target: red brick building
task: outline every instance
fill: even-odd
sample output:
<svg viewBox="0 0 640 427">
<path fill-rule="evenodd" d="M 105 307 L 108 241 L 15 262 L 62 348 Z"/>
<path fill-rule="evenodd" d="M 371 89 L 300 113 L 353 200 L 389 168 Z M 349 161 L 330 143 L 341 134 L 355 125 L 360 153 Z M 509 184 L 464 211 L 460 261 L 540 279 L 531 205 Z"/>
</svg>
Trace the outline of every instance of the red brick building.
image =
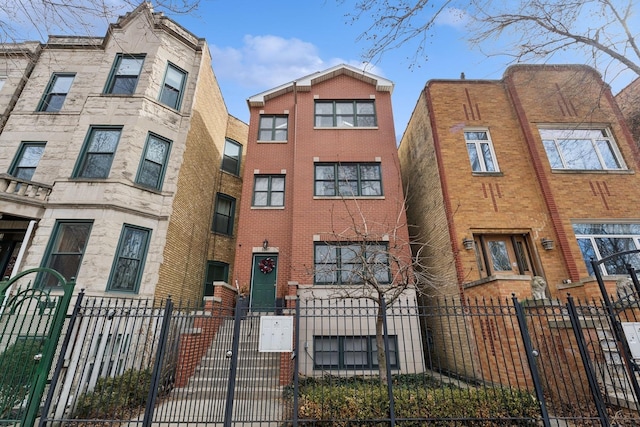
<svg viewBox="0 0 640 427">
<path fill-rule="evenodd" d="M 594 69 L 580 65 L 517 65 L 507 69 L 502 80 L 433 80 L 428 82 L 420 96 L 399 148 L 405 191 L 408 195 L 407 212 L 409 223 L 417 225 L 429 238 L 424 261 L 440 281 L 436 284 L 446 295 L 509 298 L 513 292 L 521 299 L 531 297 L 530 279 L 535 276 L 546 278 L 548 297 L 564 297 L 568 292 L 577 297 L 599 297 L 599 290 L 588 261 L 592 257 L 599 260 L 618 251 L 640 249 L 640 178 L 637 174 L 638 151 L 610 89 Z M 600 266 L 613 294 L 615 279 L 625 274 L 624 262 L 640 267 L 640 257 L 634 255 L 607 262 Z"/>
<path fill-rule="evenodd" d="M 239 289 L 250 289 L 251 309 L 269 311 L 277 304 L 284 304 L 296 296 L 303 298 L 352 298 L 361 288 L 362 257 L 373 260 L 376 280 L 384 286 L 405 286 L 391 259 L 410 264 L 411 260 L 391 102 L 393 82 L 347 65 L 340 65 L 285 84 L 249 98 L 250 116 L 249 133 L 243 177 L 243 197 L 240 206 L 234 279 Z M 310 353 L 314 351 L 314 336 L 304 339 Z M 413 288 L 405 292 L 413 295 Z"/>
</svg>

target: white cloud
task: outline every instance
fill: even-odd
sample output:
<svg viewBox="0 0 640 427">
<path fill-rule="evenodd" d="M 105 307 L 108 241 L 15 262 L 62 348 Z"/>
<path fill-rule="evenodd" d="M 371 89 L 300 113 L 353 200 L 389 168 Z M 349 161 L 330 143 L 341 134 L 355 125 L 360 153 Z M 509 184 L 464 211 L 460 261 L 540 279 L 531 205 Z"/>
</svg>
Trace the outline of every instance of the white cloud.
<svg viewBox="0 0 640 427">
<path fill-rule="evenodd" d="M 322 59 L 315 45 L 296 38 L 287 39 L 272 35 L 263 35 L 259 36 L 247 35 L 243 39 L 243 44 L 240 48 L 211 46 L 213 68 L 218 78 L 222 80 L 232 81 L 239 86 L 257 89 L 269 89 L 341 63 L 345 63 L 382 76 L 382 71 L 371 64 L 365 64 L 357 60 L 345 60 L 340 58 Z"/>
<path fill-rule="evenodd" d="M 445 8 L 438 16 L 434 22 L 439 25 L 443 25 L 452 27 L 456 29 L 464 29 L 471 20 L 469 15 L 464 10 L 456 8 Z"/>
</svg>

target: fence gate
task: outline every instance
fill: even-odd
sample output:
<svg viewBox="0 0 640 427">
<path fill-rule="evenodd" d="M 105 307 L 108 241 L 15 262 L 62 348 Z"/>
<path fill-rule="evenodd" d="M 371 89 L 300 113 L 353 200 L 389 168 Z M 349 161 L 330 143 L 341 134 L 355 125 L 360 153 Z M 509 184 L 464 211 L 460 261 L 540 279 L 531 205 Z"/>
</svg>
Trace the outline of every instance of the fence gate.
<svg viewBox="0 0 640 427">
<path fill-rule="evenodd" d="M 0 373 L 0 425 L 10 425 L 33 426 L 38 415 L 41 400 L 55 353 L 56 346 L 61 333 L 75 283 L 66 281 L 58 272 L 50 269 L 38 268 L 25 271 L 6 281 L 0 282 Z M 53 285 L 43 289 L 38 283 Z M 51 295 L 52 289 L 64 291 Z"/>
</svg>

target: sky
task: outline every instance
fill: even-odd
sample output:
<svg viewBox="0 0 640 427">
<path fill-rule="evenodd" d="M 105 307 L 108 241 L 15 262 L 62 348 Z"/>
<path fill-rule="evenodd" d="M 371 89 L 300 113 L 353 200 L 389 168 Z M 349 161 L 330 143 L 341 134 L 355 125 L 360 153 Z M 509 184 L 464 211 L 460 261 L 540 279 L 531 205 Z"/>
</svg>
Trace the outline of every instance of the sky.
<svg viewBox="0 0 640 427">
<path fill-rule="evenodd" d="M 353 21 L 350 16 L 357 0 L 200 0 L 199 8 L 187 14 L 166 14 L 196 36 L 206 39 L 212 55 L 212 65 L 230 114 L 248 123 L 249 115 L 246 98 L 316 72 L 344 63 L 358 67 L 395 82 L 395 88 L 392 96 L 396 136 L 399 140 L 406 126 L 421 91 L 430 79 L 458 79 L 464 71 L 466 79 L 501 79 L 510 62 L 510 57 L 502 55 L 487 56 L 477 48 L 472 48 L 465 40 L 466 32 L 463 11 L 455 10 L 442 16 L 430 32 L 426 52 L 428 59 L 415 62 L 415 43 L 387 52 L 373 64 L 363 64 L 362 59 L 371 42 L 358 38 L 372 23 L 366 19 Z M 102 20 L 83 29 L 74 27 L 77 34 L 103 36 L 108 23 Z M 633 75 L 629 73 L 611 80 L 605 77 L 615 93 L 631 82 Z M 584 63 L 584 58 L 573 52 L 566 52 L 563 57 L 551 59 L 549 63 Z M 136 4 L 136 0 L 101 0 L 121 10 L 131 7 L 126 1 Z M 24 39 L 33 40 L 43 35 L 22 28 Z M 486 52 L 500 52 L 500 46 L 482 46 Z M 0 7 L 0 20 L 16 18 L 3 16 L 7 8 Z M 638 16 L 634 16 L 634 28 L 638 26 Z M 55 30 L 49 34 L 61 34 Z"/>
<path fill-rule="evenodd" d="M 203 0 L 198 11 L 189 15 L 171 17 L 197 36 L 206 38 L 213 58 L 213 67 L 230 114 L 248 123 L 249 115 L 246 98 L 315 72 L 343 63 L 362 68 L 362 56 L 368 45 L 367 40 L 357 41 L 358 37 L 369 23 L 364 21 L 353 23 L 346 15 L 352 11 L 353 1 L 339 2 L 335 0 Z M 468 79 L 501 79 L 508 60 L 494 58 L 488 59 L 480 52 L 471 50 L 463 39 L 464 31 L 459 22 L 454 18 L 439 22 L 436 28 L 436 35 L 430 47 L 428 61 L 411 68 L 413 51 L 409 49 L 394 50 L 383 56 L 381 60 L 367 67 L 367 71 L 393 81 L 395 85 L 392 97 L 396 135 L 400 137 L 406 126 L 422 89 L 429 79 L 457 79 L 463 71 Z"/>
</svg>

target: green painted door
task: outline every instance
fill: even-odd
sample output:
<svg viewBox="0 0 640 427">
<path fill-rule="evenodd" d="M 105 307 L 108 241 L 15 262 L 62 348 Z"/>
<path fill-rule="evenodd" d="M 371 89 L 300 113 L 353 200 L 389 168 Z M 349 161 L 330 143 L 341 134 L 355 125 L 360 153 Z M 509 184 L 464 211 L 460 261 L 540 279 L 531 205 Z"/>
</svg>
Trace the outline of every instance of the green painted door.
<svg viewBox="0 0 640 427">
<path fill-rule="evenodd" d="M 252 310 L 261 311 L 274 311 L 276 290 L 277 270 L 277 256 L 273 255 L 255 255 L 253 262 L 252 282 L 251 291 L 251 306 Z"/>
</svg>

